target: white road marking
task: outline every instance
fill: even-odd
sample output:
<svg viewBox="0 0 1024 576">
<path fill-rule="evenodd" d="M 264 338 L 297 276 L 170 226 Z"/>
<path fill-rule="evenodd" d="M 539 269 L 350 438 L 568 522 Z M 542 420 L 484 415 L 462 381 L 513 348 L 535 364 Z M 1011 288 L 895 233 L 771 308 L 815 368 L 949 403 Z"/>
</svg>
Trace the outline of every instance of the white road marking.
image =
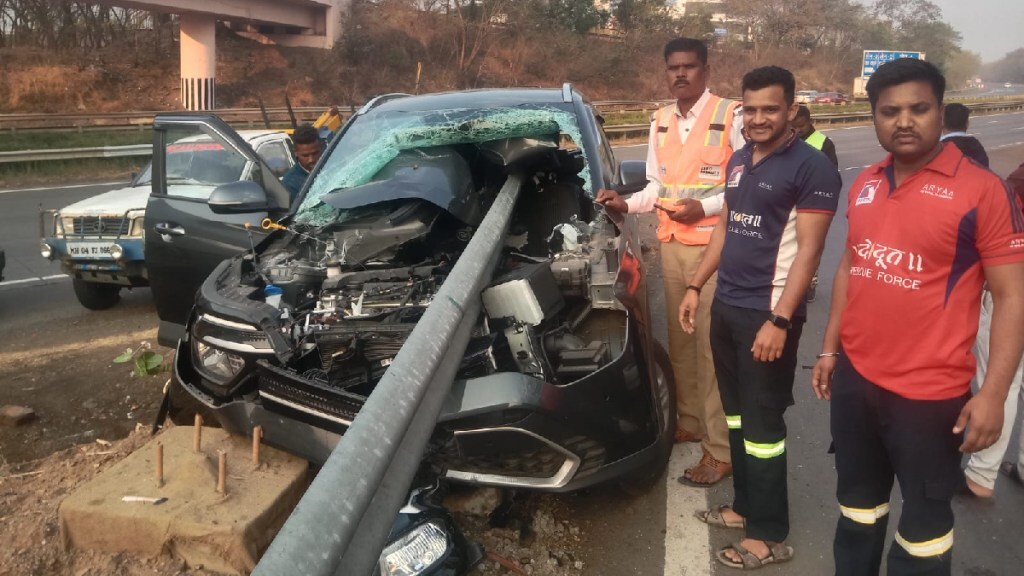
<svg viewBox="0 0 1024 576">
<path fill-rule="evenodd" d="M 685 486 L 677 482 L 677 478 L 683 475 L 685 468 L 695 465 L 700 459 L 702 452 L 700 445 L 695 443 L 684 443 L 675 445 L 668 465 L 666 488 L 665 576 L 711 576 L 712 558 L 710 548 L 710 527 L 693 516 L 698 511 L 708 509 L 707 490 Z"/>
<path fill-rule="evenodd" d="M 128 185 L 124 182 L 110 182 L 106 183 L 102 183 L 88 184 L 44 187 L 7 190 L 0 190 L 0 194 L 43 191 L 56 190 L 71 189 L 91 187 L 123 185 Z"/>
<path fill-rule="evenodd" d="M 0 287 L 4 287 L 20 285 L 40 285 L 53 283 L 56 281 L 65 280 L 69 280 L 70 276 L 62 274 L 47 276 L 37 277 L 0 282 Z"/>
<path fill-rule="evenodd" d="M 992 147 L 992 149 L 998 149 L 1014 147 L 1024 145 L 1024 142 L 1013 142 L 1015 143 L 1010 143 L 999 145 Z"/>
</svg>

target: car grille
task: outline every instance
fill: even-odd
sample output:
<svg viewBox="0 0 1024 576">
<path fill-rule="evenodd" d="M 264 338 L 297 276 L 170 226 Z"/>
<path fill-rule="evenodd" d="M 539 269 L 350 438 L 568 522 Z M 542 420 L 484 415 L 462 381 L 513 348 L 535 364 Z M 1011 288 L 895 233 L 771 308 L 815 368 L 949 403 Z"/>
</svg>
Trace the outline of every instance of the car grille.
<svg viewBox="0 0 1024 576">
<path fill-rule="evenodd" d="M 333 420 L 342 420 L 350 423 L 365 403 L 364 397 L 334 388 L 321 379 L 301 375 L 293 371 L 274 366 L 265 360 L 257 361 L 258 387 L 265 402 L 273 403 L 279 401 L 293 408 L 298 408 L 305 412 L 321 415 Z"/>
<path fill-rule="evenodd" d="M 120 217 L 104 217 L 87 216 L 73 218 L 73 233 L 81 235 L 128 235 L 131 225 L 131 219 Z"/>
</svg>

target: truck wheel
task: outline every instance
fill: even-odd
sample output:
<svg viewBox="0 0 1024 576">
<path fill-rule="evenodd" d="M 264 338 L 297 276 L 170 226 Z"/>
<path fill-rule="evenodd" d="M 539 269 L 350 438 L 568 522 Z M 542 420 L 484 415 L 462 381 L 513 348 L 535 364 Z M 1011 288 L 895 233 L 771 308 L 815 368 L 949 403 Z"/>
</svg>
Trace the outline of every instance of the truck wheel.
<svg viewBox="0 0 1024 576">
<path fill-rule="evenodd" d="M 73 287 L 76 297 L 83 306 L 91 310 L 102 310 L 107 309 L 117 304 L 120 298 L 119 294 L 121 287 L 117 285 L 98 283 L 92 283 L 76 278 L 73 281 Z"/>
</svg>

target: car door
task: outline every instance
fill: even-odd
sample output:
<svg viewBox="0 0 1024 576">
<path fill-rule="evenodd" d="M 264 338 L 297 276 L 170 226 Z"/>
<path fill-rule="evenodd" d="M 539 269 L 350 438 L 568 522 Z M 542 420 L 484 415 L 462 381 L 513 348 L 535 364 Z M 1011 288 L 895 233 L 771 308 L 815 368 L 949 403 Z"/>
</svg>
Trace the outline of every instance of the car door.
<svg viewBox="0 0 1024 576">
<path fill-rule="evenodd" d="M 160 321 L 158 341 L 172 347 L 183 334 L 198 287 L 220 262 L 260 243 L 268 235 L 259 225 L 266 216 L 276 220 L 287 213 L 289 200 L 287 191 L 260 157 L 236 132 L 214 115 L 185 113 L 160 115 L 154 120 L 154 148 L 152 189 L 145 218 L 145 252 L 149 281 Z M 267 201 L 229 212 L 209 204 L 210 196 L 221 186 L 233 184 L 232 180 L 252 180 L 265 195 Z"/>
</svg>

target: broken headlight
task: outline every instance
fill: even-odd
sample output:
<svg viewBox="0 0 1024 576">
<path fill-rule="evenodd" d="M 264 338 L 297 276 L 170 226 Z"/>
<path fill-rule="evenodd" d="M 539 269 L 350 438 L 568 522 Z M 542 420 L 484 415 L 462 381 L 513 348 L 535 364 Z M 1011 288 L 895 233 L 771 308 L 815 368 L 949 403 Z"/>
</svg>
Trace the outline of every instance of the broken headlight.
<svg viewBox="0 0 1024 576">
<path fill-rule="evenodd" d="M 196 368 L 216 384 L 224 384 L 234 378 L 245 367 L 245 362 L 242 357 L 209 345 L 198 339 L 193 339 L 193 357 Z"/>
<path fill-rule="evenodd" d="M 430 520 L 415 527 L 383 550 L 379 560 L 379 575 L 384 576 L 415 576 L 423 573 L 445 558 L 451 546 L 450 540 L 444 526 Z"/>
</svg>

